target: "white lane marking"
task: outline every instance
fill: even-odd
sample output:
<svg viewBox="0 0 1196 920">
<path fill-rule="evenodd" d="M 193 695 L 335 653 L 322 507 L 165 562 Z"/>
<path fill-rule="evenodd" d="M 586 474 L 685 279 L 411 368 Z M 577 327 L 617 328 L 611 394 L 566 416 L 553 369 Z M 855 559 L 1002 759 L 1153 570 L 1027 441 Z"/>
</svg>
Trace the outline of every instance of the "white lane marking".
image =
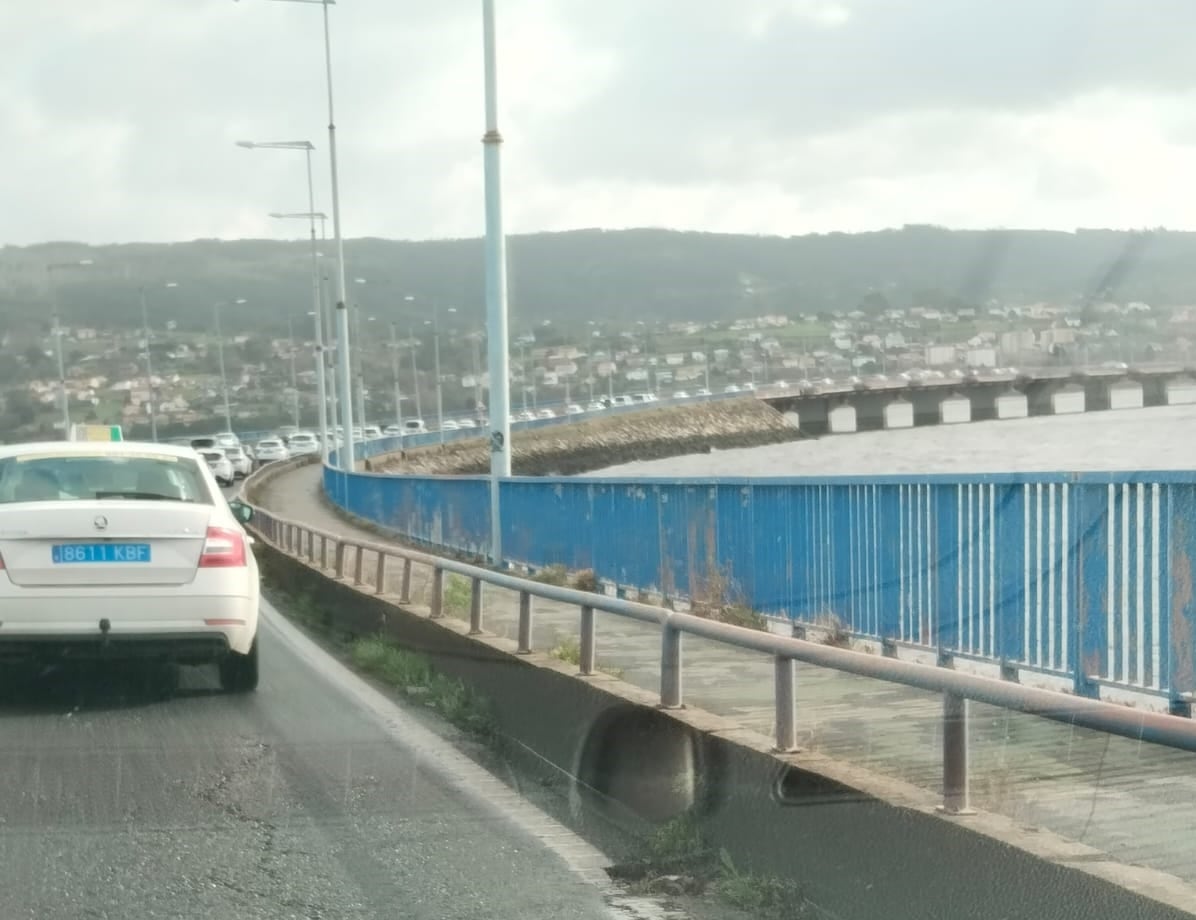
<svg viewBox="0 0 1196 920">
<path fill-rule="evenodd" d="M 538 840 L 564 862 L 573 873 L 609 894 L 622 893 L 603 871 L 613 863 L 604 853 L 527 801 L 446 741 L 413 719 L 399 706 L 323 650 L 263 599 L 261 606 L 262 619 L 304 664 L 339 689 L 377 720 L 383 730 L 401 747 L 411 751 L 425 770 L 432 768 L 440 779 L 474 804 L 479 812 L 489 812 Z"/>
</svg>

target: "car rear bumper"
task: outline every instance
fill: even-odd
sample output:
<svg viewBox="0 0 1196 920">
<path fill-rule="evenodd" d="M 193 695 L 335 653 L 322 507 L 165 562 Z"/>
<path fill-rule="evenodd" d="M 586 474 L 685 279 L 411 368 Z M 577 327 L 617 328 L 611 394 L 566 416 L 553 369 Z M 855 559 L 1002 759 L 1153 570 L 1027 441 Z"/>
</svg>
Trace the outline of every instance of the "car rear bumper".
<svg viewBox="0 0 1196 920">
<path fill-rule="evenodd" d="M 131 652 L 156 645 L 161 649 L 214 649 L 206 658 L 218 657 L 229 650 L 243 654 L 249 651 L 258 627 L 258 601 L 256 597 L 231 596 L 195 596 L 141 589 L 104 595 L 91 595 L 62 591 L 45 592 L 26 590 L 17 595 L 0 594 L 0 658 L 6 657 L 5 649 L 36 643 L 39 650 L 56 644 L 65 647 L 90 644 L 129 647 Z"/>
<path fill-rule="evenodd" d="M 187 664 L 196 664 L 218 661 L 230 652 L 228 638 L 220 633 L 178 634 L 174 635 L 152 634 L 62 635 L 0 636 L 0 663 L 111 660 L 164 660 Z"/>
</svg>

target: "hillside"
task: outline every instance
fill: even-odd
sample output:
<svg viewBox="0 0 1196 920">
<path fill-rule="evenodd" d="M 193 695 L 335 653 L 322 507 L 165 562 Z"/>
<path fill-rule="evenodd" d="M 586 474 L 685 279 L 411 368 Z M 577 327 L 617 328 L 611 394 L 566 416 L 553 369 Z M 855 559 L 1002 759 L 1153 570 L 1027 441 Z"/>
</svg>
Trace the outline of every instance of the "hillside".
<svg viewBox="0 0 1196 920">
<path fill-rule="evenodd" d="M 1072 233 L 1022 230 L 958 231 L 915 225 L 898 230 L 785 238 L 647 230 L 610 231 L 590 230 L 513 237 L 509 242 L 512 326 L 516 331 L 547 320 L 571 327 L 595 318 L 623 321 L 646 318 L 660 321 L 804 312 L 983 302 L 991 298 L 1018 302 L 1108 297 L 1167 305 L 1196 302 L 1196 233 L 1083 230 Z M 53 272 L 64 321 L 72 325 L 132 326 L 141 322 L 136 287 L 146 284 L 155 327 L 174 321 L 184 330 L 210 329 L 213 302 L 242 297 L 249 302 L 224 321 L 231 330 L 283 332 L 288 315 L 303 324 L 312 305 L 307 242 L 197 240 L 193 242 L 102 246 L 56 243 L 0 249 L 0 329 L 18 335 L 44 329 L 50 314 L 46 264 L 92 258 L 93 266 Z M 350 286 L 368 313 L 407 324 L 425 318 L 432 302 L 456 307 L 466 323 L 480 323 L 483 312 L 483 247 L 479 239 L 418 242 L 358 239 L 345 244 Z"/>
</svg>

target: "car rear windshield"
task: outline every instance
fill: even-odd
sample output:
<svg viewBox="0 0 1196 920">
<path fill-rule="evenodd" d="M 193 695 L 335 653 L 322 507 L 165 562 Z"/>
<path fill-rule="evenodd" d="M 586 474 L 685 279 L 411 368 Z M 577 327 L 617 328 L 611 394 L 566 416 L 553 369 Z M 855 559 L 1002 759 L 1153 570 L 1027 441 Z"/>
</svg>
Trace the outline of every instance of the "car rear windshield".
<svg viewBox="0 0 1196 920">
<path fill-rule="evenodd" d="M 29 455 L 0 459 L 0 503 L 118 499 L 168 500 L 213 504 L 213 499 L 196 463 L 189 458 L 154 454 L 102 455 L 72 455 Z"/>
</svg>

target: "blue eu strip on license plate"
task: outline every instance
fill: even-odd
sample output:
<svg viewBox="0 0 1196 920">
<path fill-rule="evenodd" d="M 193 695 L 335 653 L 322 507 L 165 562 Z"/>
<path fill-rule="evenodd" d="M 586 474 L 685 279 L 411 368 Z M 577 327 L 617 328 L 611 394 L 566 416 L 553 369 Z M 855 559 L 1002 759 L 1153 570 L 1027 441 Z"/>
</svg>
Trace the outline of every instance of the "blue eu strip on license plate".
<svg viewBox="0 0 1196 920">
<path fill-rule="evenodd" d="M 95 543 L 90 544 L 78 543 L 52 545 L 52 563 L 57 564 L 94 563 L 149 563 L 151 559 L 150 545 L 145 543 Z"/>
</svg>

